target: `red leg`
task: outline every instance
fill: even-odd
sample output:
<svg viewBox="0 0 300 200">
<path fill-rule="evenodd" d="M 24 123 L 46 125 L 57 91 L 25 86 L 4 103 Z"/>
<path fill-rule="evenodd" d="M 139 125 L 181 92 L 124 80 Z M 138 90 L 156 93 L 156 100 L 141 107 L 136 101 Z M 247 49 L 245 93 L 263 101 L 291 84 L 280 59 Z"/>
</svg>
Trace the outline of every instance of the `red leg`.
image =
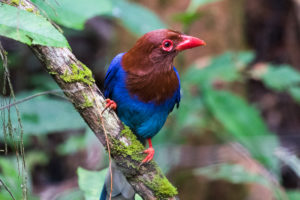
<svg viewBox="0 0 300 200">
<path fill-rule="evenodd" d="M 106 100 L 106 105 L 104 109 L 101 114 L 106 110 L 109 108 L 110 109 L 116 110 L 117 106 L 117 105 L 114 101 L 110 99 L 106 99 L 105 102 Z"/>
<path fill-rule="evenodd" d="M 151 139 L 147 139 L 147 140 L 149 144 L 149 148 L 144 151 L 144 153 L 147 153 L 148 154 L 144 160 L 143 159 L 142 164 L 148 162 L 150 162 L 152 160 L 155 153 L 155 151 L 153 147 L 152 148 L 152 144 Z"/>
</svg>

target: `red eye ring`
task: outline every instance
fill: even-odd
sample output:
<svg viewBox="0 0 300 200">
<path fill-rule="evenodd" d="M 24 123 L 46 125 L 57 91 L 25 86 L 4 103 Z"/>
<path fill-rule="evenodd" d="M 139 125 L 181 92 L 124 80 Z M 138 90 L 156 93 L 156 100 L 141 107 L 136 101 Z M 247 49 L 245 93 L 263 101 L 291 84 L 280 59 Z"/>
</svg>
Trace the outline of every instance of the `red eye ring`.
<svg viewBox="0 0 300 200">
<path fill-rule="evenodd" d="M 166 39 L 162 42 L 162 46 L 161 44 L 163 50 L 166 51 L 170 52 L 173 48 L 173 41 L 168 39 Z"/>
</svg>

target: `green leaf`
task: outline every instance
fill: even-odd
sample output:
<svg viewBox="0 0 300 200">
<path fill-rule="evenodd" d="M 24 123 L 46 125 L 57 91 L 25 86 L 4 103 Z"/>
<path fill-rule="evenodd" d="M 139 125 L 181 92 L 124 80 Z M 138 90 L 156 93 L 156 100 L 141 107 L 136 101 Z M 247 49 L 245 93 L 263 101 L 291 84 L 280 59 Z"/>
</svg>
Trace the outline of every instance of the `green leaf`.
<svg viewBox="0 0 300 200">
<path fill-rule="evenodd" d="M 270 89 L 273 90 L 280 92 L 288 92 L 294 100 L 300 103 L 300 73 L 288 65 L 281 65 L 277 66 L 272 65 L 268 66 L 267 65 L 265 72 L 264 72 L 257 77 L 258 78 Z"/>
<path fill-rule="evenodd" d="M 296 87 L 294 86 L 290 88 L 289 87 L 288 91 L 290 95 L 291 95 L 293 99 L 299 103 L 300 103 L 300 87 Z"/>
<path fill-rule="evenodd" d="M 84 0 L 86 1 L 78 0 L 58 0 L 60 1 L 54 0 L 32 0 L 40 8 L 44 10 L 51 19 L 57 23 L 66 27 L 71 28 L 78 30 L 83 30 L 85 22 L 89 19 L 98 15 L 106 15 L 112 13 L 112 6 L 110 1 L 106 0 Z"/>
<path fill-rule="evenodd" d="M 83 200 L 84 198 L 83 192 L 76 188 L 77 189 L 73 189 L 65 191 L 63 193 L 56 197 L 56 200 Z"/>
<path fill-rule="evenodd" d="M 300 83 L 300 74 L 290 66 L 286 65 L 282 65 L 278 66 L 268 66 L 267 68 L 267 72 L 262 75 L 262 80 L 265 85 L 269 88 L 273 90 L 280 91 L 284 91 L 288 89 L 290 87 L 295 86 Z"/>
<path fill-rule="evenodd" d="M 113 0 L 113 10 L 112 15 L 120 20 L 123 25 L 130 31 L 135 34 L 139 36 L 144 34 L 150 31 L 157 29 L 165 28 L 166 26 L 153 12 L 140 5 L 123 0 Z"/>
<path fill-rule="evenodd" d="M 57 147 L 57 152 L 61 155 L 69 155 L 79 151 L 82 150 L 87 147 L 86 139 L 87 135 L 87 134 L 83 135 L 78 135 L 72 136 L 65 142 L 61 144 Z"/>
<path fill-rule="evenodd" d="M 135 196 L 135 200 L 143 200 L 141 196 L 137 194 Z"/>
<path fill-rule="evenodd" d="M 180 22 L 186 26 L 190 26 L 193 22 L 197 21 L 202 15 L 201 13 L 193 12 L 187 12 L 183 13 L 180 13 L 175 15 L 174 18 L 175 21 L 179 21 Z"/>
<path fill-rule="evenodd" d="M 22 191 L 21 187 L 22 181 L 22 177 L 18 176 L 18 172 L 15 168 L 15 163 L 12 162 L 12 161 L 2 157 L 1 159 L 0 157 L 0 171 L 1 171 L 0 175 L 0 179 L 2 180 L 12 193 L 16 199 L 22 199 Z M 0 194 L 1 199 L 11 199 L 9 193 L 1 187 Z"/>
<path fill-rule="evenodd" d="M 203 66 L 192 65 L 189 69 L 184 75 L 182 79 L 185 82 L 182 84 L 194 84 L 203 88 L 210 86 L 214 81 L 219 80 L 230 82 L 236 81 L 241 79 L 241 75 L 240 71 L 246 68 L 248 64 L 253 58 L 253 53 L 251 52 L 233 53 L 235 52 L 227 52 L 212 59 Z"/>
<path fill-rule="evenodd" d="M 37 135 L 42 134 L 46 134 L 50 132 L 59 132 L 67 130 L 76 129 L 83 129 L 87 127 L 87 126 L 75 109 L 71 103 L 65 100 L 50 98 L 46 96 L 40 96 L 21 103 L 18 106 L 21 116 L 24 132 L 24 136 L 28 136 L 30 134 L 35 134 Z M 17 125 L 17 115 L 16 111 L 12 107 L 11 112 L 11 118 L 13 125 Z M 17 95 L 17 101 L 31 95 L 33 93 L 25 93 Z M 0 102 L 10 102 L 2 98 L 0 98 Z M 0 134 L 1 138 L 4 134 Z"/>
<path fill-rule="evenodd" d="M 15 159 L 9 159 L 9 157 L 2 157 L 4 156 L 0 157 L 0 178 L 5 184 L 9 189 L 15 198 L 16 199 L 23 199 L 23 192 L 22 187 L 24 175 L 22 171 L 23 170 L 18 168 L 21 166 L 17 166 L 17 160 Z M 12 199 L 8 192 L 3 188 L 2 187 L 1 182 L 0 184 L 0 198 L 1 200 Z M 28 194 L 27 198 L 31 200 L 37 200 L 37 198 L 32 195 L 30 184 L 30 179 L 28 180 L 27 178 L 27 181 L 28 185 L 26 186 L 28 190 Z"/>
<path fill-rule="evenodd" d="M 197 176 L 198 175 L 204 176 L 212 180 L 216 180 L 220 179 L 228 181 L 235 184 L 248 183 L 257 183 L 264 186 L 269 187 L 270 185 L 269 181 L 265 178 L 263 176 L 251 173 L 244 168 L 243 166 L 236 164 L 229 164 L 223 163 L 225 164 L 214 165 L 206 167 L 196 169 L 194 172 Z"/>
<path fill-rule="evenodd" d="M 224 164 L 215 165 L 196 169 L 194 172 L 197 176 L 198 175 L 204 176 L 212 180 L 225 180 L 232 183 L 237 184 L 244 184 L 255 183 L 264 186 L 272 191 L 275 198 L 279 200 L 280 199 L 286 199 L 285 196 L 286 196 L 279 186 L 270 179 L 267 177 L 260 174 L 255 174 L 248 171 L 243 166 L 236 164 L 232 164 L 222 163 Z"/>
<path fill-rule="evenodd" d="M 180 109 L 176 110 L 176 123 L 172 126 L 176 126 L 174 128 L 178 130 L 182 130 L 185 128 L 192 128 L 198 130 L 200 129 L 203 124 L 205 120 L 205 119 L 201 113 L 205 112 L 205 108 L 203 102 L 201 98 L 196 98 L 189 93 L 188 88 L 184 85 L 183 89 L 183 93 L 184 99 L 183 97 L 180 103 Z"/>
<path fill-rule="evenodd" d="M 52 77 L 47 74 L 38 74 L 34 75 L 31 75 L 31 76 L 28 82 L 29 82 L 30 86 L 36 90 L 46 91 L 53 90 L 57 90 L 61 89 L 59 87 Z"/>
<path fill-rule="evenodd" d="M 98 15 L 102 15 L 107 16 L 114 17 L 120 20 L 121 22 L 128 30 L 137 35 L 141 35 L 152 30 L 161 28 L 165 28 L 166 26 L 153 12 L 138 4 L 133 3 L 125 0 L 116 0 L 112 1 L 104 0 L 89 0 L 85 1 L 77 0 L 60 0 L 62 1 L 50 0 L 46 1 L 42 0 L 32 0 L 42 9 L 43 9 L 52 20 L 66 27 L 81 30 L 84 28 L 84 24 L 88 19 Z"/>
<path fill-rule="evenodd" d="M 30 171 L 34 170 L 34 166 L 39 165 L 43 165 L 45 166 L 49 161 L 49 156 L 45 153 L 47 152 L 34 150 L 26 153 L 26 157 L 25 158 L 26 162 L 26 166 L 28 170 L 29 171 Z"/>
<path fill-rule="evenodd" d="M 81 30 L 84 28 L 84 24 L 88 19 L 98 15 L 110 16 L 118 18 L 124 26 L 128 29 L 133 33 L 137 35 L 141 35 L 152 30 L 166 27 L 164 23 L 151 11 L 140 5 L 122 0 L 115 0 L 111 2 L 107 0 L 89 0 L 85 1 L 77 0 L 63 0 L 59 1 L 53 0 L 46 1 L 42 0 L 32 0 L 42 9 L 43 9 L 52 20 L 66 27 Z"/>
<path fill-rule="evenodd" d="M 268 168 L 272 170 L 276 174 L 278 174 L 278 160 L 274 157 L 275 149 L 279 146 L 277 137 L 268 130 L 257 109 L 256 109 L 240 98 L 228 92 L 224 91 L 216 91 L 207 89 L 203 95 L 208 108 L 218 120 L 222 123 L 224 127 L 228 132 L 229 136 L 243 145 L 249 150 L 251 154 Z"/>
<path fill-rule="evenodd" d="M 0 3 L 0 35 L 22 42 L 29 45 L 36 44 L 49 46 L 60 47 L 68 47 L 68 43 L 64 36 L 56 29 L 52 25 L 52 24 L 43 17 L 8 5 Z"/>
<path fill-rule="evenodd" d="M 108 170 L 106 169 L 99 172 L 97 171 L 89 171 L 79 167 L 77 171 L 78 177 L 78 181 L 79 187 L 84 193 L 85 200 L 99 200 L 99 199 L 102 189 L 105 179 L 106 174 Z"/>
<path fill-rule="evenodd" d="M 286 192 L 289 200 L 299 200 L 300 198 L 300 190 L 289 190 Z"/>
<path fill-rule="evenodd" d="M 194 12 L 201 6 L 203 6 L 209 3 L 211 3 L 216 2 L 221 0 L 191 0 L 187 10 L 189 12 Z"/>
<path fill-rule="evenodd" d="M 84 193 L 85 200 L 99 200 L 100 195 L 104 184 L 106 175 L 108 171 L 108 169 L 106 169 L 99 171 L 90 171 L 79 167 L 77 171 L 78 177 L 78 181 L 79 187 Z M 137 193 L 135 196 L 135 200 L 142 200 L 142 199 Z"/>
</svg>

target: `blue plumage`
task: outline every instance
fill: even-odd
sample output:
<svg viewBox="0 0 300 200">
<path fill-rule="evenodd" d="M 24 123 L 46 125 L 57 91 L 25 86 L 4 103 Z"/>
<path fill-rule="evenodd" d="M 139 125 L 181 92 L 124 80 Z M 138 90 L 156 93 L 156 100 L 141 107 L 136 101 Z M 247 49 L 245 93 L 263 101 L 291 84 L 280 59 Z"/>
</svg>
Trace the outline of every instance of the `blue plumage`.
<svg viewBox="0 0 300 200">
<path fill-rule="evenodd" d="M 161 29 L 147 33 L 140 38 L 133 47 L 126 53 L 122 53 L 116 56 L 112 61 L 106 75 L 104 85 L 104 94 L 107 99 L 106 109 L 108 107 L 116 110 L 118 116 L 137 136 L 140 141 L 144 143 L 147 138 L 150 147 L 143 152 L 147 155 L 141 164 L 151 161 L 155 152 L 152 146 L 151 138 L 157 134 L 164 124 L 168 115 L 173 109 L 175 105 L 179 106 L 180 98 L 180 81 L 178 73 L 176 69 L 173 65 L 173 61 L 177 54 L 181 51 L 206 44 L 204 41 L 197 38 L 185 35 L 179 32 L 165 29 Z M 99 200 L 108 200 L 111 193 L 112 200 L 133 200 L 135 192 L 122 173 L 114 164 L 112 167 L 113 181 L 108 175 L 107 177 Z M 113 185 L 112 191 L 110 191 L 110 182 L 112 181 Z"/>
<path fill-rule="evenodd" d="M 123 57 L 124 53 L 121 53 L 114 58 L 110 65 L 105 78 L 104 87 L 104 93 L 105 97 L 114 100 L 117 104 L 117 113 L 119 117 L 125 124 L 131 128 L 133 132 L 137 135 L 140 140 L 151 138 L 161 129 L 165 122 L 169 113 L 171 112 L 176 104 L 179 105 L 180 99 L 180 85 L 171 98 L 168 99 L 158 105 L 153 102 L 143 102 L 136 97 L 137 96 L 132 97 L 126 87 L 126 81 L 127 75 L 122 66 L 121 61 Z M 173 67 L 176 73 L 179 81 L 179 76 L 177 71 L 175 67 Z"/>
</svg>

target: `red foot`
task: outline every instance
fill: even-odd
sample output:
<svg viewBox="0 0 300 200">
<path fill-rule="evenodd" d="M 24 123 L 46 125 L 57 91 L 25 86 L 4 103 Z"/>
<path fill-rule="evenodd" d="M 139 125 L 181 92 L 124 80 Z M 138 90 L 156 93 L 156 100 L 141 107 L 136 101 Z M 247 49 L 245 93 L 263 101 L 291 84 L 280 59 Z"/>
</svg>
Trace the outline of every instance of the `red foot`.
<svg viewBox="0 0 300 200">
<path fill-rule="evenodd" d="M 147 139 L 149 144 L 149 148 L 144 151 L 143 153 L 147 153 L 148 154 L 142 162 L 141 165 L 145 163 L 150 162 L 152 160 L 155 153 L 153 146 L 152 148 L 152 143 L 150 138 L 148 139 Z"/>
<path fill-rule="evenodd" d="M 117 105 L 114 101 L 110 99 L 106 99 L 105 102 L 106 100 L 106 104 L 104 110 L 103 109 L 102 113 L 109 108 L 110 109 L 116 110 L 117 106 Z"/>
<path fill-rule="evenodd" d="M 105 108 L 109 108 L 115 110 L 116 110 L 117 106 L 117 105 L 113 100 L 107 99 L 106 98 L 106 103 L 107 103 L 105 107 Z"/>
<path fill-rule="evenodd" d="M 148 154 L 142 162 L 142 164 L 149 162 L 153 159 L 155 152 L 154 148 L 152 147 L 150 147 L 147 149 L 142 153 L 147 153 Z"/>
</svg>

